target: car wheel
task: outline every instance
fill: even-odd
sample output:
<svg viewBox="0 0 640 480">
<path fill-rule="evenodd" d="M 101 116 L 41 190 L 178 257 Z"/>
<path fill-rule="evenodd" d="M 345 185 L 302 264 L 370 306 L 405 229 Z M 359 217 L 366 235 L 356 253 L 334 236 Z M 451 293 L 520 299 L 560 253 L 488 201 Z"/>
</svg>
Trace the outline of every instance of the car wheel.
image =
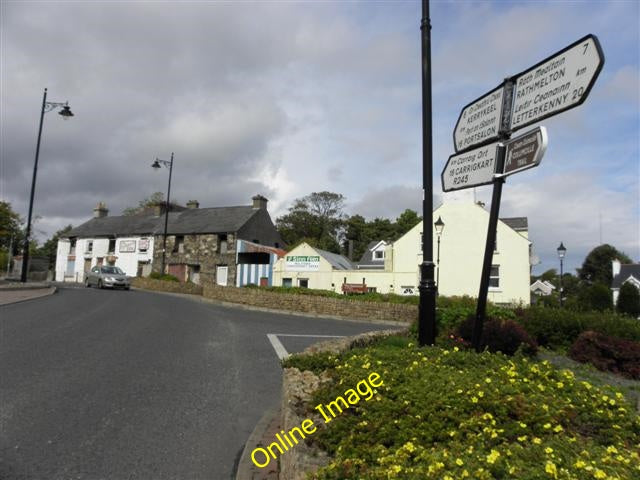
<svg viewBox="0 0 640 480">
<path fill-rule="evenodd" d="M 85 282 L 85 287 L 88 288 L 91 286 L 88 278 L 86 278 L 84 284 Z"/>
<path fill-rule="evenodd" d="M 99 289 L 103 289 L 104 288 L 103 285 L 102 280 L 99 280 L 98 283 L 98 287 Z"/>
</svg>

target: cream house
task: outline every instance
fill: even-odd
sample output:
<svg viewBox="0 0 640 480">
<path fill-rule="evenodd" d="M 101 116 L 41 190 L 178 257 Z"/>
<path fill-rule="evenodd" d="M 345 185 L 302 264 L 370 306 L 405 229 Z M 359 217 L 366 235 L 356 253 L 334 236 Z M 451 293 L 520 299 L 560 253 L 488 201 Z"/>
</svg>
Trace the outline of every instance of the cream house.
<svg viewBox="0 0 640 480">
<path fill-rule="evenodd" d="M 350 267 L 344 263 L 337 267 L 316 250 L 304 243 L 285 256 L 314 256 L 319 257 L 314 265 L 304 263 L 296 266 L 295 262 L 278 261 L 274 270 L 274 285 L 306 286 L 342 292 L 342 283 L 363 284 L 371 291 L 409 295 L 418 295 L 419 275 L 419 265 L 422 261 L 421 238 L 423 226 L 421 222 L 399 239 L 384 248 L 384 268 L 362 268 Z M 439 294 L 447 296 L 478 295 L 489 216 L 489 212 L 480 205 L 471 202 L 461 203 L 444 203 L 434 211 L 434 218 L 440 217 L 445 225 L 440 238 L 440 262 L 436 266 L 435 276 L 439 278 Z M 498 222 L 496 243 L 493 256 L 488 300 L 498 303 L 530 303 L 530 244 L 526 217 L 503 218 Z M 438 257 L 437 235 L 434 228 L 434 263 Z M 329 254 L 337 257 L 344 258 L 335 254 Z"/>
</svg>

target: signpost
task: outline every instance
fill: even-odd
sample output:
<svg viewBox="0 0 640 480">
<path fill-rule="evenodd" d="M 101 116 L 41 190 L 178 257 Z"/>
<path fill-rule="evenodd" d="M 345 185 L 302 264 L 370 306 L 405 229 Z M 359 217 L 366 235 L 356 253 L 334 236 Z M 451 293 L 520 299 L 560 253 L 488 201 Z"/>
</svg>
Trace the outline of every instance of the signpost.
<svg viewBox="0 0 640 480">
<path fill-rule="evenodd" d="M 510 130 L 516 130 L 537 122 L 575 107 L 584 102 L 591 90 L 604 64 L 604 56 L 597 38 L 593 35 L 588 35 L 525 71 L 515 77 L 515 91 Z"/>
<path fill-rule="evenodd" d="M 580 105 L 585 101 L 604 65 L 604 55 L 596 36 L 589 34 L 577 41 L 515 76 L 508 78 L 500 85 L 463 108 L 453 132 L 455 155 L 450 156 L 441 174 L 442 187 L 445 192 L 493 183 L 493 193 L 472 342 L 479 351 L 486 308 L 489 281 L 501 196 L 502 186 L 507 176 L 535 167 L 539 164 L 546 150 L 547 142 L 546 128 L 540 127 L 510 140 L 511 132 L 522 128 Z"/>
<path fill-rule="evenodd" d="M 442 184 L 442 188 L 445 192 L 489 184 L 493 182 L 496 169 L 496 160 L 498 152 L 498 148 L 500 144 L 497 142 L 468 151 L 467 152 L 450 156 L 444 168 L 441 176 Z"/>
<path fill-rule="evenodd" d="M 502 84 L 500 86 L 464 107 L 461 113 L 454 129 L 454 146 L 456 152 L 464 151 L 472 147 L 498 138 L 501 124 L 501 113 L 503 109 L 503 97 L 504 89 Z"/>
<path fill-rule="evenodd" d="M 505 176 L 509 175 L 538 166 L 546 150 L 547 144 L 547 135 L 545 127 L 539 127 L 518 137 L 510 140 L 505 143 L 506 149 L 504 167 L 501 173 Z"/>
</svg>

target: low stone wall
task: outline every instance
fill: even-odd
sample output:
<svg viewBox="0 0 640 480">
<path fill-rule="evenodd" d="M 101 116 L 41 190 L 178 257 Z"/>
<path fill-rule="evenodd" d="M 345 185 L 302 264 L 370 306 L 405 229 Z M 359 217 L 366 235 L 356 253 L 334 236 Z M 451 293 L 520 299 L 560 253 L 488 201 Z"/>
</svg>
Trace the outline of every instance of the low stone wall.
<svg viewBox="0 0 640 480">
<path fill-rule="evenodd" d="M 329 316 L 337 316 L 356 319 L 394 321 L 402 323 L 410 323 L 417 318 L 418 308 L 414 305 L 342 300 L 335 298 L 310 295 L 273 292 L 256 288 L 250 288 L 224 287 L 209 283 L 203 287 L 203 297 L 228 302 L 273 309 Z"/>
<path fill-rule="evenodd" d="M 158 280 L 144 277 L 136 277 L 131 280 L 131 284 L 133 287 L 157 291 L 163 291 L 167 292 L 187 294 L 202 295 L 204 287 L 190 283 L 184 283 L 169 281 Z"/>
<path fill-rule="evenodd" d="M 331 380 L 325 373 L 318 376 L 309 371 L 301 371 L 296 368 L 286 368 L 283 374 L 283 389 L 281 410 L 283 431 L 288 432 L 294 427 L 299 427 L 304 419 L 311 418 L 320 429 L 325 423 L 320 415 L 308 411 L 308 404 L 314 391 Z M 305 480 L 308 474 L 329 463 L 330 459 L 325 452 L 301 442 L 280 457 L 280 480 Z M 396 329 L 362 334 L 357 336 L 332 340 L 316 344 L 306 349 L 304 354 L 312 354 L 318 352 L 325 352 L 340 353 L 356 347 L 363 347 L 371 343 L 379 337 L 399 333 Z M 406 333 L 409 329 L 405 329 L 402 333 Z"/>
</svg>

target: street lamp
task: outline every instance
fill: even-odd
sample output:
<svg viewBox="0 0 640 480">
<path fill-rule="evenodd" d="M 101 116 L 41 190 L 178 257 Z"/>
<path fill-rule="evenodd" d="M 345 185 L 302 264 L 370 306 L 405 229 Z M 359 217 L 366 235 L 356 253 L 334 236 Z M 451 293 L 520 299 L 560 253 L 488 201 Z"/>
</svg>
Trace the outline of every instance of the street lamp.
<svg viewBox="0 0 640 480">
<path fill-rule="evenodd" d="M 563 273 L 563 260 L 565 256 L 566 252 L 566 246 L 565 248 L 563 244 L 562 241 L 560 245 L 557 249 L 557 253 L 560 260 L 560 307 L 564 306 L 563 305 L 563 285 L 562 281 Z"/>
<path fill-rule="evenodd" d="M 27 223 L 23 249 L 23 253 L 21 273 L 21 282 L 25 283 L 27 280 L 29 257 L 29 247 L 31 231 L 31 226 L 33 206 L 38 162 L 43 124 L 44 114 L 51 111 L 56 108 L 62 108 L 58 113 L 66 120 L 75 115 L 71 111 L 68 102 L 63 103 L 51 102 L 46 102 L 47 94 L 47 87 L 44 90 L 41 113 L 37 140 L 37 144 L 33 172 Z"/>
<path fill-rule="evenodd" d="M 172 151 L 170 161 L 162 160 L 157 158 L 151 166 L 157 171 L 163 166 L 169 168 L 169 174 L 167 196 L 166 202 L 165 213 L 164 233 L 163 238 L 162 261 L 161 274 L 164 274 L 166 258 L 166 243 L 167 235 L 168 217 L 170 201 L 170 194 L 172 171 L 174 157 L 174 153 Z"/>
<path fill-rule="evenodd" d="M 442 233 L 445 225 L 440 216 L 439 216 L 437 220 L 434 224 L 435 229 L 437 237 L 437 273 L 436 284 L 439 290 L 439 273 L 440 251 L 440 242 Z"/>
</svg>

